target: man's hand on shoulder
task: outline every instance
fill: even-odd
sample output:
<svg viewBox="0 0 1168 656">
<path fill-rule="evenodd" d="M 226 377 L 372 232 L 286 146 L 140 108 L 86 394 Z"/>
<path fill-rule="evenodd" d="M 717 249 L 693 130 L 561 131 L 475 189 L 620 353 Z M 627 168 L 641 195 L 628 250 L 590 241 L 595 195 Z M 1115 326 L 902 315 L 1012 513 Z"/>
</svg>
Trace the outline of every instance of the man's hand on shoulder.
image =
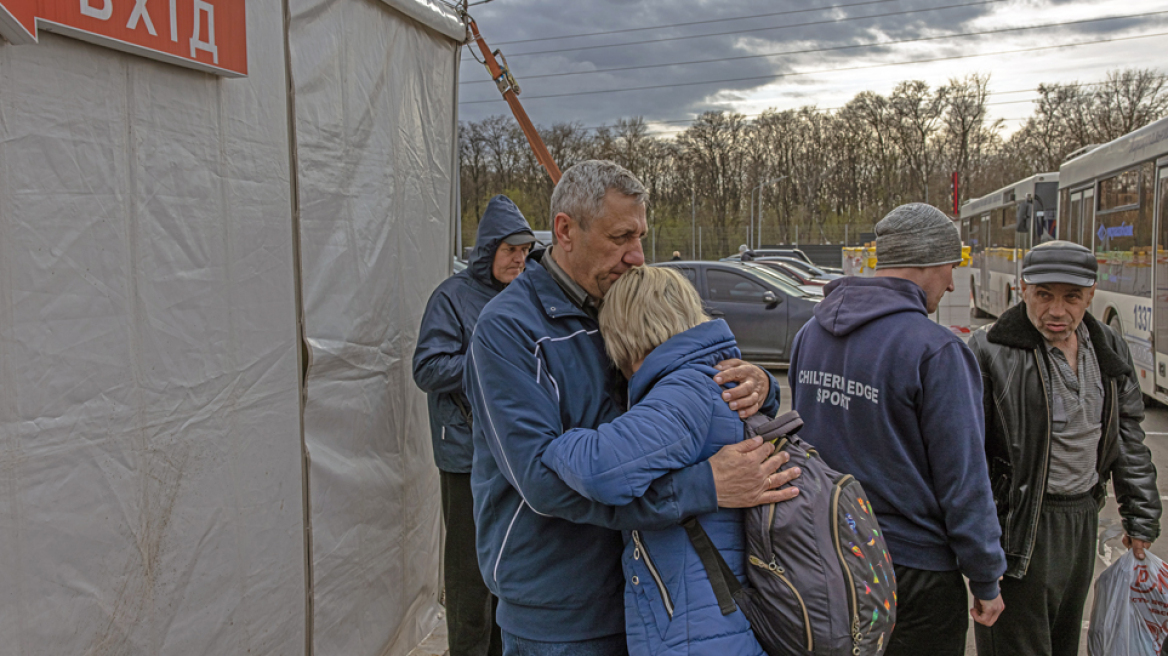
<svg viewBox="0 0 1168 656">
<path fill-rule="evenodd" d="M 720 373 L 714 377 L 715 382 L 720 385 L 735 382 L 736 386 L 723 392 L 722 397 L 728 404 L 731 410 L 737 411 L 740 418 L 744 419 L 758 413 L 770 391 L 770 377 L 759 367 L 739 359 L 731 359 L 720 362 L 716 366 Z"/>
<path fill-rule="evenodd" d="M 715 483 L 719 508 L 744 508 L 785 501 L 795 497 L 800 492 L 793 486 L 781 490 L 777 489 L 796 479 L 802 473 L 799 468 L 793 467 L 783 472 L 777 471 L 790 460 L 785 451 L 773 456 L 774 445 L 763 441 L 761 437 L 757 437 L 724 447 L 709 459 Z"/>
</svg>

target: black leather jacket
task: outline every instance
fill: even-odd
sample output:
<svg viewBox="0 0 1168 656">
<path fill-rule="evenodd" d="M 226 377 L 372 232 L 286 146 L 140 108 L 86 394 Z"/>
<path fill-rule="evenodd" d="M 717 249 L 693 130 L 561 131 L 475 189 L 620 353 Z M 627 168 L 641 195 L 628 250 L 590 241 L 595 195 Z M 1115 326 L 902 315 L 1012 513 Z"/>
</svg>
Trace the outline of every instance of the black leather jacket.
<svg viewBox="0 0 1168 656">
<path fill-rule="evenodd" d="M 1051 417 L 1046 380 L 1048 373 L 1043 337 L 1028 319 L 1024 303 L 1007 310 L 994 325 L 978 330 L 969 343 L 982 369 L 987 458 L 993 494 L 1002 531 L 1002 545 L 1007 557 L 1007 576 L 1022 578 L 1028 569 L 1047 482 L 1051 439 Z M 1107 480 L 1112 479 L 1125 531 L 1133 538 L 1152 541 L 1159 536 L 1159 521 L 1162 510 L 1156 480 L 1156 471 L 1140 424 L 1144 417 L 1142 394 L 1125 340 L 1088 314 L 1083 317 L 1103 376 L 1104 395 L 1102 437 L 1097 456 L 1098 483 L 1092 492 L 1102 508 Z"/>
</svg>

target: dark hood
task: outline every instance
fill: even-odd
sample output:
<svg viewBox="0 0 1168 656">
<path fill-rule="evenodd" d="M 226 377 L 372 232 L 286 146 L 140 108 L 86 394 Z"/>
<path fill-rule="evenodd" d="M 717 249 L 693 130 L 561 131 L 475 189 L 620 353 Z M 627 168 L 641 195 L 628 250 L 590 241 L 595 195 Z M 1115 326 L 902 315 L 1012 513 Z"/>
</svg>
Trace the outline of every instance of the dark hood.
<svg viewBox="0 0 1168 656">
<path fill-rule="evenodd" d="M 832 281 L 825 288 L 825 299 L 816 306 L 813 313 L 820 326 L 837 337 L 844 336 L 872 321 L 893 314 L 903 312 L 918 312 L 927 316 L 925 291 L 916 284 L 906 279 L 888 277 L 872 278 L 846 277 Z"/>
<path fill-rule="evenodd" d="M 497 195 L 491 199 L 479 223 L 476 238 L 476 245 L 471 255 L 468 270 L 472 277 L 484 284 L 501 290 L 503 285 L 493 278 L 492 267 L 495 254 L 503 239 L 519 232 L 531 232 L 530 226 L 516 205 L 505 195 Z"/>
</svg>

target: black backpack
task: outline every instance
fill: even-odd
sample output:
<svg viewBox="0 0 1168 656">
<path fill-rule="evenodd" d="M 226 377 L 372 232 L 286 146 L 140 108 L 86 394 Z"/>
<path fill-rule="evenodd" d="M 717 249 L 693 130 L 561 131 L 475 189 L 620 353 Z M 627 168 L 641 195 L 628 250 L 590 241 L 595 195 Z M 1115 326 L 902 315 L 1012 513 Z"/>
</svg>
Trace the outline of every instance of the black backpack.
<svg viewBox="0 0 1168 656">
<path fill-rule="evenodd" d="M 876 517 L 858 480 L 830 469 L 812 446 L 793 435 L 804 425 L 797 412 L 789 412 L 773 420 L 761 415 L 746 420 L 746 438 L 759 435 L 791 455 L 784 469 L 799 466 L 803 473 L 794 483 L 801 493 L 792 500 L 748 509 L 745 522 L 749 589 L 741 586 L 695 517 L 682 522 L 705 568 L 724 616 L 740 608 L 749 620 L 756 637 L 769 656 L 788 656 L 793 654 L 877 656 L 886 650 L 895 624 L 896 606 L 896 582 L 892 563 Z"/>
</svg>

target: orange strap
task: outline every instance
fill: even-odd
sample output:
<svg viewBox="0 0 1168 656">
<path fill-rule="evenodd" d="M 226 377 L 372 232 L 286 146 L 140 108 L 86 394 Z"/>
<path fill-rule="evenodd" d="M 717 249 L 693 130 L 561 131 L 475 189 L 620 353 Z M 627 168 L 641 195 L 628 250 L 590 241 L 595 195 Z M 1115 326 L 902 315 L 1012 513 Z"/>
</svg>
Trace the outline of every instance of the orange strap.
<svg viewBox="0 0 1168 656">
<path fill-rule="evenodd" d="M 475 22 L 467 16 L 468 25 L 484 59 L 490 74 L 513 113 L 539 162 L 548 172 L 554 183 L 558 183 L 562 174 L 543 141 L 523 108 L 518 96 L 519 90 L 514 78 L 506 67 L 506 60 L 500 65 L 495 55 L 500 53 L 492 53 L 479 31 Z"/>
</svg>

